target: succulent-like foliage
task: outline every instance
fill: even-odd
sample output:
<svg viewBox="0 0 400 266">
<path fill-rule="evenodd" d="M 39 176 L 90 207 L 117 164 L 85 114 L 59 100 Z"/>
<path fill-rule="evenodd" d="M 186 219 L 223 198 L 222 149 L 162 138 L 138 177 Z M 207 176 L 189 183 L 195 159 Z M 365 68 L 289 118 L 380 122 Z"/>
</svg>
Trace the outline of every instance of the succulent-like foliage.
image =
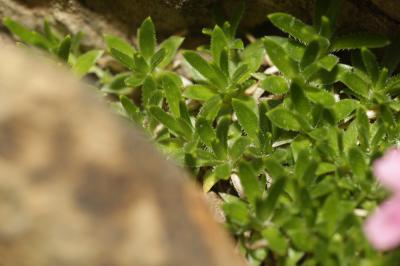
<svg viewBox="0 0 400 266">
<path fill-rule="evenodd" d="M 269 36 L 246 45 L 234 36 L 244 9 L 239 10 L 231 21 L 203 31 L 211 38 L 210 46 L 198 51 L 183 51 L 179 67 L 186 71 L 176 71 L 175 57 L 184 38 L 172 37 L 157 45 L 155 27 L 151 19 L 146 19 L 138 31 L 136 47 L 117 37 L 106 34 L 107 51 L 125 70 L 113 76 L 93 65 L 102 52 L 92 50 L 80 56 L 77 52 L 77 37 L 59 38 L 45 23 L 45 34 L 30 31 L 10 19 L 4 21 L 5 26 L 25 43 L 43 48 L 70 64 L 75 72 L 82 76 L 90 71 L 98 75 L 102 92 L 119 96 L 119 101 L 113 104 L 122 114 L 144 129 L 166 155 L 191 171 L 203 185 L 205 193 L 213 188 L 223 198 L 228 227 L 235 236 L 242 251 L 253 265 L 398 265 L 399 252 L 379 253 L 373 250 L 366 241 L 362 229 L 365 214 L 372 210 L 387 194 L 376 185 L 370 169 L 371 162 L 390 146 L 399 143 L 400 78 L 392 75 L 400 58 L 391 44 L 387 50 L 390 54 L 381 63 L 370 49 L 388 46 L 390 41 L 381 36 L 365 33 L 342 36 L 335 35 L 334 25 L 340 10 L 340 1 L 320 0 L 316 2 L 314 24 L 308 25 L 288 14 L 276 13 L 268 15 L 268 19 L 289 37 Z M 337 50 L 351 50 L 351 65 L 340 62 Z M 266 69 L 266 56 L 276 70 Z"/>
</svg>

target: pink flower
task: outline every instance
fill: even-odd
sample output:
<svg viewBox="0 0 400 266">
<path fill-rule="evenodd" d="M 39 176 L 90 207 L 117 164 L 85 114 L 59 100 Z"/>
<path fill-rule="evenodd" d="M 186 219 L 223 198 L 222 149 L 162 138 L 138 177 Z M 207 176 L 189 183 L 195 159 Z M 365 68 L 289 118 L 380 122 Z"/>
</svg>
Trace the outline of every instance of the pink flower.
<svg viewBox="0 0 400 266">
<path fill-rule="evenodd" d="M 397 195 L 382 204 L 367 220 L 365 224 L 364 229 L 366 235 L 370 242 L 376 249 L 384 251 L 389 250 L 395 248 L 400 245 L 400 195 Z"/>
<path fill-rule="evenodd" d="M 400 193 L 400 149 L 394 148 L 387 152 L 383 157 L 375 161 L 373 165 L 374 174 L 378 179 L 382 185 L 383 185 L 394 192 Z"/>
</svg>

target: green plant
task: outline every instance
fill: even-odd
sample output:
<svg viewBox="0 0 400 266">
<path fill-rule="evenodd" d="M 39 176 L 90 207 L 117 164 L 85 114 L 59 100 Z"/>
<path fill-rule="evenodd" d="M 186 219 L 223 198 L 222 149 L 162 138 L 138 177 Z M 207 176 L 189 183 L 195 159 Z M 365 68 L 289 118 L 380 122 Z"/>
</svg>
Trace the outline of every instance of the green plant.
<svg viewBox="0 0 400 266">
<path fill-rule="evenodd" d="M 3 23 L 9 31 L 19 38 L 22 43 L 42 49 L 52 54 L 60 60 L 70 65 L 73 71 L 79 76 L 83 76 L 90 72 L 98 59 L 101 57 L 103 52 L 100 50 L 92 50 L 84 54 L 80 54 L 80 41 L 83 36 L 81 32 L 73 36 L 69 35 L 62 37 L 59 33 L 55 32 L 47 21 L 44 22 L 43 29 L 44 33 L 43 34 L 37 31 L 33 31 L 10 18 L 4 18 Z"/>
<path fill-rule="evenodd" d="M 171 65 L 183 41 L 181 37 L 171 37 L 157 46 L 155 28 L 150 18 L 146 19 L 139 29 L 137 49 L 124 40 L 110 35 L 105 36 L 109 54 L 126 69 L 113 77 L 102 69 L 101 91 L 120 96 L 114 105 L 121 113 L 148 132 L 160 149 L 177 163 L 189 169 L 207 192 L 213 189 L 223 198 L 228 227 L 236 238 L 242 251 L 252 265 L 397 265 L 398 251 L 379 253 L 369 246 L 362 231 L 363 218 L 387 195 L 375 182 L 370 169 L 371 162 L 389 147 L 399 143 L 400 77 L 391 76 L 400 60 L 400 54 L 395 52 L 396 43 L 387 47 L 384 59 L 380 63 L 371 49 L 389 46 L 389 41 L 382 36 L 366 33 L 339 36 L 335 34 L 334 25 L 340 10 L 340 1 L 316 1 L 314 21 L 312 27 L 286 13 L 275 13 L 268 16 L 269 20 L 290 37 L 268 36 L 245 46 L 242 40 L 236 38 L 236 31 L 243 12 L 243 7 L 237 11 L 232 20 L 203 31 L 211 38 L 210 46 L 197 51 L 184 51 L 180 71 L 175 71 Z M 68 46 L 68 37 L 51 42 L 49 36 L 29 32 L 6 18 L 5 25 L 25 43 L 41 47 L 57 55 L 77 68 L 74 49 L 69 49 L 69 57 L 63 46 Z M 341 63 L 337 54 L 338 50 L 349 50 L 351 65 Z M 272 75 L 265 71 L 265 55 L 280 72 Z"/>
</svg>

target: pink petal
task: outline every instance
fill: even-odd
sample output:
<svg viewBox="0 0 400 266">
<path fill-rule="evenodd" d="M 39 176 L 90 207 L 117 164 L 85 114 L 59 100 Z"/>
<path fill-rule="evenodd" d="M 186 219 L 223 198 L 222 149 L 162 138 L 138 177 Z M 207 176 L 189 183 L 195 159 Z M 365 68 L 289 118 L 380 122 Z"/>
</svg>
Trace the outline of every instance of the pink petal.
<svg viewBox="0 0 400 266">
<path fill-rule="evenodd" d="M 394 148 L 387 152 L 383 157 L 375 161 L 373 165 L 374 174 L 378 179 L 381 183 L 383 185 L 392 191 L 400 193 L 400 149 Z"/>
<path fill-rule="evenodd" d="M 367 220 L 365 224 L 364 229 L 366 235 L 370 242 L 376 249 L 384 251 L 389 250 L 395 248 L 400 245 L 400 195 L 390 199 L 382 204 Z"/>
</svg>

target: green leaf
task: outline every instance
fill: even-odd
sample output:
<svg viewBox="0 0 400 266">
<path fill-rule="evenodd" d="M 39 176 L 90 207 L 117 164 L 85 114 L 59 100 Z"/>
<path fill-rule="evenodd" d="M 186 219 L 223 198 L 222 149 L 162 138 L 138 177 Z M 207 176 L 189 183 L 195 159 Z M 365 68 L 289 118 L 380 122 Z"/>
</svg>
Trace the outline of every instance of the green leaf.
<svg viewBox="0 0 400 266">
<path fill-rule="evenodd" d="M 116 75 L 111 79 L 110 83 L 105 85 L 102 90 L 113 93 L 121 93 L 121 92 L 125 93 L 125 89 L 127 88 L 125 81 L 130 75 L 131 74 L 124 72 L 126 73 L 121 73 Z"/>
<path fill-rule="evenodd" d="M 288 77 L 292 78 L 296 77 L 299 72 L 298 65 L 296 62 L 291 59 L 283 48 L 276 42 L 273 39 L 269 38 L 265 38 L 264 40 L 264 44 L 266 48 L 267 53 L 269 56 L 274 65 L 284 74 Z"/>
<path fill-rule="evenodd" d="M 238 118 L 238 120 L 240 124 L 244 130 L 251 138 L 256 139 L 257 139 L 258 133 L 258 116 L 244 101 L 237 99 L 232 99 L 232 105 L 235 112 Z"/>
<path fill-rule="evenodd" d="M 146 107 L 148 106 L 152 93 L 157 90 L 157 85 L 155 81 L 151 76 L 147 76 L 143 83 L 142 92 L 142 98 L 143 106 Z"/>
<path fill-rule="evenodd" d="M 257 175 L 254 170 L 249 163 L 245 162 L 241 162 L 239 165 L 239 172 L 238 174 L 245 194 L 249 202 L 254 205 L 256 201 L 261 195 L 261 188 Z"/>
<path fill-rule="evenodd" d="M 311 105 L 304 93 L 302 86 L 300 86 L 300 82 L 294 79 L 290 87 L 290 98 L 293 104 L 293 108 L 301 115 L 305 118 L 307 116 L 311 109 Z"/>
<path fill-rule="evenodd" d="M 267 113 L 267 115 L 273 124 L 278 127 L 287 130 L 296 131 L 300 131 L 302 127 L 297 117 L 290 111 L 281 107 L 279 107 L 273 109 Z"/>
<path fill-rule="evenodd" d="M 275 227 L 269 226 L 268 228 L 263 230 L 261 233 L 264 238 L 268 241 L 268 247 L 279 255 L 283 257 L 286 253 L 288 246 L 288 242 L 279 230 Z"/>
<path fill-rule="evenodd" d="M 356 118 L 357 127 L 359 139 L 361 147 L 365 150 L 369 147 L 370 125 L 365 109 L 361 107 L 357 109 Z"/>
<path fill-rule="evenodd" d="M 371 51 L 364 47 L 361 50 L 362 59 L 367 72 L 371 79 L 373 84 L 374 84 L 377 82 L 379 74 L 379 67 L 375 56 Z"/>
<path fill-rule="evenodd" d="M 302 44 L 298 42 L 291 38 L 287 38 L 276 36 L 269 36 L 268 38 L 274 41 L 282 47 L 290 58 L 296 62 L 300 62 L 304 55 L 306 47 Z"/>
<path fill-rule="evenodd" d="M 340 59 L 336 56 L 331 54 L 328 55 L 323 57 L 317 61 L 317 66 L 318 66 L 328 71 L 332 71 L 334 67 L 338 64 L 339 60 Z"/>
<path fill-rule="evenodd" d="M 220 181 L 221 180 L 228 180 L 231 175 L 231 171 L 232 171 L 231 167 L 228 163 L 224 163 L 224 164 L 219 165 L 215 167 L 214 172 L 214 173 Z"/>
<path fill-rule="evenodd" d="M 312 102 L 317 103 L 322 105 L 325 107 L 329 107 L 334 105 L 335 104 L 335 100 L 333 94 L 323 89 L 315 88 L 316 87 L 307 86 L 307 89 L 305 90 L 305 94 L 309 100 L 310 99 Z"/>
<path fill-rule="evenodd" d="M 239 84 L 245 81 L 250 75 L 249 68 L 247 64 L 243 63 L 241 63 L 236 69 L 233 74 L 231 80 L 232 84 Z"/>
<path fill-rule="evenodd" d="M 359 107 L 359 102 L 355 100 L 351 99 L 344 99 L 338 102 L 337 102 L 333 108 L 334 111 L 336 115 L 336 118 L 338 122 L 343 120 L 348 117 L 351 113 Z"/>
<path fill-rule="evenodd" d="M 232 223 L 245 227 L 250 221 L 249 211 L 246 204 L 244 202 L 237 200 L 223 204 L 223 210 L 227 217 L 227 220 Z"/>
<path fill-rule="evenodd" d="M 179 136 L 183 136 L 188 139 L 192 138 L 191 137 L 191 133 L 187 132 L 182 129 L 182 126 L 175 118 L 168 114 L 159 107 L 157 106 L 153 106 L 149 108 L 149 110 L 152 115 L 156 119 L 162 124 L 168 128 L 174 135 Z"/>
<path fill-rule="evenodd" d="M 369 48 L 377 48 L 386 46 L 390 44 L 390 41 L 386 38 L 378 34 L 368 33 L 355 33 L 357 34 L 352 34 L 336 38 L 333 42 L 330 49 L 331 51 L 335 51 L 349 49 L 360 49 L 364 47 Z"/>
<path fill-rule="evenodd" d="M 222 100 L 220 96 L 219 95 L 215 95 L 204 103 L 199 113 L 199 116 L 206 118 L 209 121 L 213 121 L 217 116 L 221 108 L 222 104 Z"/>
<path fill-rule="evenodd" d="M 133 56 L 130 56 L 116 49 L 112 48 L 110 49 L 110 53 L 114 59 L 115 59 L 130 70 L 134 70 L 136 68 Z"/>
<path fill-rule="evenodd" d="M 287 82 L 283 77 L 279 76 L 271 75 L 273 76 L 268 76 L 261 82 L 260 87 L 265 90 L 271 93 L 276 94 L 278 95 L 287 93 L 289 91 L 289 87 Z"/>
<path fill-rule="evenodd" d="M 259 69 L 262 64 L 264 60 L 265 52 L 264 44 L 263 44 L 262 40 L 258 40 L 246 46 L 241 55 L 242 57 L 243 62 L 247 64 L 248 65 L 251 72 L 255 72 Z"/>
<path fill-rule="evenodd" d="M 280 12 L 268 15 L 269 20 L 277 27 L 284 32 L 301 41 L 306 44 L 318 38 L 319 36 L 315 29 L 312 27 L 303 23 L 303 22 L 296 18 L 288 14 L 284 13 L 278 13 Z"/>
<path fill-rule="evenodd" d="M 257 215 L 257 216 L 260 220 L 265 221 L 269 219 L 272 214 L 280 196 L 284 190 L 286 182 L 284 178 L 277 178 L 279 179 L 275 180 L 271 187 L 268 191 L 267 194 L 267 198 L 262 200 L 257 201 L 256 209 Z"/>
<path fill-rule="evenodd" d="M 337 79 L 342 82 L 352 91 L 358 95 L 365 97 L 368 97 L 369 86 L 367 82 L 359 75 L 355 69 L 349 66 L 343 64 L 339 64 L 338 67 L 339 73 L 338 71 Z"/>
<path fill-rule="evenodd" d="M 32 31 L 26 27 L 15 21 L 10 18 L 7 17 L 3 19 L 3 25 L 11 32 L 15 35 L 23 42 L 27 44 L 43 48 L 48 50 L 52 48 L 53 47 L 52 43 L 39 33 L 35 31 Z"/>
<path fill-rule="evenodd" d="M 147 17 L 143 22 L 139 29 L 137 34 L 138 38 L 139 49 L 141 54 L 144 58 L 146 60 L 148 60 L 154 55 L 156 47 L 156 38 L 155 27 L 151 18 Z"/>
<path fill-rule="evenodd" d="M 183 55 L 187 62 L 211 83 L 216 85 L 219 89 L 223 89 L 227 86 L 227 82 L 226 78 L 223 73 L 212 67 L 208 62 L 195 52 L 191 51 L 186 51 Z"/>
<path fill-rule="evenodd" d="M 242 155 L 246 149 L 252 142 L 249 137 L 241 137 L 237 139 L 232 146 L 229 151 L 229 155 L 232 160 L 233 161 L 237 161 Z"/>
<path fill-rule="evenodd" d="M 125 96 L 120 96 L 120 101 L 128 117 L 135 122 L 140 125 L 142 122 L 142 116 L 141 116 L 139 108 L 127 97 Z"/>
<path fill-rule="evenodd" d="M 223 148 L 226 155 L 226 153 L 228 145 L 228 135 L 230 126 L 232 122 L 230 114 L 219 119 L 216 131 L 217 138 L 220 144 Z"/>
<path fill-rule="evenodd" d="M 225 34 L 222 29 L 218 26 L 215 26 L 211 36 L 211 51 L 213 58 L 214 62 L 218 65 L 219 65 L 222 51 L 228 46 L 228 43 L 226 39 Z"/>
<path fill-rule="evenodd" d="M 182 84 L 180 81 L 180 79 L 176 74 L 172 73 L 167 73 L 162 76 L 162 86 L 165 92 L 165 94 L 169 108 L 170 112 L 176 117 L 180 117 L 180 108 L 181 92 Z"/>
<path fill-rule="evenodd" d="M 71 41 L 71 36 L 69 35 L 67 35 L 60 43 L 58 46 L 57 51 L 57 55 L 62 61 L 67 62 L 68 62 L 69 57 L 71 49 L 72 42 Z"/>
<path fill-rule="evenodd" d="M 312 41 L 307 45 L 304 55 L 300 63 L 300 68 L 303 69 L 309 65 L 315 62 L 318 58 L 320 51 L 320 46 L 318 41 L 316 40 Z"/>
<path fill-rule="evenodd" d="M 78 58 L 72 69 L 74 73 L 75 73 L 79 76 L 83 76 L 89 72 L 91 68 L 95 65 L 96 61 L 102 56 L 103 52 L 104 51 L 97 50 L 93 50 L 84 54 L 79 57 Z"/>
<path fill-rule="evenodd" d="M 358 181 L 363 180 L 365 176 L 365 174 L 368 168 L 365 158 L 364 153 L 358 146 L 354 146 L 349 149 L 348 154 L 348 162 L 353 174 Z"/>
<path fill-rule="evenodd" d="M 132 72 L 134 73 L 128 77 L 125 81 L 125 82 L 127 86 L 135 88 L 143 84 L 144 80 L 146 79 L 147 75 L 139 73 Z"/>
<path fill-rule="evenodd" d="M 214 129 L 211 126 L 209 122 L 205 119 L 200 117 L 200 118 L 197 119 L 196 124 L 196 131 L 197 133 L 200 137 L 201 141 L 209 147 L 212 147 L 214 140 L 215 142 L 216 136 Z"/>
<path fill-rule="evenodd" d="M 151 70 L 153 70 L 162 62 L 166 55 L 166 53 L 165 49 L 162 48 L 156 52 L 151 58 L 150 62 L 150 66 Z"/>
<path fill-rule="evenodd" d="M 206 101 L 216 95 L 216 94 L 213 90 L 206 86 L 202 85 L 196 85 L 190 85 L 184 89 L 183 96 L 189 99 L 197 100 L 202 101 Z"/>
<path fill-rule="evenodd" d="M 133 54 L 136 52 L 132 45 L 130 44 L 126 41 L 121 38 L 118 37 L 113 35 L 106 34 L 104 37 L 109 52 L 113 51 L 111 50 L 113 49 L 118 51 L 130 57 L 133 57 Z"/>
<path fill-rule="evenodd" d="M 160 62 L 159 66 L 160 68 L 164 68 L 170 64 L 174 58 L 176 54 L 179 47 L 180 47 L 184 40 L 184 38 L 176 36 L 172 36 L 164 41 L 160 44 L 160 49 L 165 49 L 166 53 L 164 59 Z"/>
</svg>

